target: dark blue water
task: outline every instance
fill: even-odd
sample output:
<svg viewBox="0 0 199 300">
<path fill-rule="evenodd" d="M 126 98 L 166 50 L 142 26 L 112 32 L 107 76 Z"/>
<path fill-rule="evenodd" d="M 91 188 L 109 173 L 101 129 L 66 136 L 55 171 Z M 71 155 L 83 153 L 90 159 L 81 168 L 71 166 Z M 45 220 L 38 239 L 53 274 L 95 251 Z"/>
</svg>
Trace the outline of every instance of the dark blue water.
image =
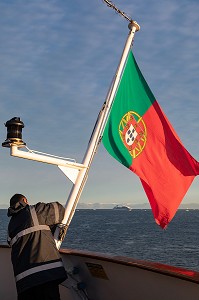
<svg viewBox="0 0 199 300">
<path fill-rule="evenodd" d="M 64 241 L 62 247 L 100 252 L 115 255 L 127 256 L 138 259 L 160 262 L 199 271 L 199 235 L 198 231 L 199 225 L 199 210 L 179 210 L 171 223 L 167 229 L 163 230 L 156 225 L 150 210 L 115 211 L 113 210 L 78 210 L 75 214 Z M 6 215 L 6 210 L 0 210 L 0 242 L 6 243 L 7 231 L 7 225 L 9 220 Z"/>
</svg>

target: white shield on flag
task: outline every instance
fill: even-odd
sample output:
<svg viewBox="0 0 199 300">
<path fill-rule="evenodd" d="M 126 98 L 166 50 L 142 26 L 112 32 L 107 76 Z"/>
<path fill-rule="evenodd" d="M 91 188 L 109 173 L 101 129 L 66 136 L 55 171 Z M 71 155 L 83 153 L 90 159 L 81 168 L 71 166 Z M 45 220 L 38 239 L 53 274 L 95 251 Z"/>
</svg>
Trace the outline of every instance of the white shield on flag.
<svg viewBox="0 0 199 300">
<path fill-rule="evenodd" d="M 125 137 L 126 144 L 129 146 L 131 146 L 134 142 L 138 134 L 136 130 L 132 124 L 131 124 L 129 128 L 126 132 Z"/>
</svg>

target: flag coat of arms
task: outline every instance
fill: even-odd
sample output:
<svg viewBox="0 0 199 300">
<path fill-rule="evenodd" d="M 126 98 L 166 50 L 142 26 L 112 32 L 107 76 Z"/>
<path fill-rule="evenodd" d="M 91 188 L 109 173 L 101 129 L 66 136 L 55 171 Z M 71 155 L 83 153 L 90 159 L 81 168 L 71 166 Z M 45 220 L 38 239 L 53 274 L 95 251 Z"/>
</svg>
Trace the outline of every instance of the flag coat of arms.
<svg viewBox="0 0 199 300">
<path fill-rule="evenodd" d="M 146 82 L 139 68 L 131 51 L 130 50 L 123 73 L 111 110 L 103 135 L 103 143 L 108 152 L 116 159 L 136 174 L 138 175 L 149 200 L 156 223 L 164 229 L 174 216 L 176 211 L 192 182 L 195 176 L 199 174 L 199 164 L 184 147 L 169 121 L 163 112 Z"/>
</svg>

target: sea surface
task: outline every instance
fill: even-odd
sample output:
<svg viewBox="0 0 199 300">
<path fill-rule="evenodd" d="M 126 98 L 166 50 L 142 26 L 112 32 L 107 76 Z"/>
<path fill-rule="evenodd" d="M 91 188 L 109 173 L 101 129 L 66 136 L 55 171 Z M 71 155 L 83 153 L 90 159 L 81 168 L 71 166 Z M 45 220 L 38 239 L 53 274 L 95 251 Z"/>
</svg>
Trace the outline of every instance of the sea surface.
<svg viewBox="0 0 199 300">
<path fill-rule="evenodd" d="M 174 218 L 166 230 L 162 230 L 154 221 L 151 210 L 114 211 L 116 210 L 77 210 L 74 216 L 64 241 L 61 248 L 67 248 L 99 252 L 107 254 L 131 257 L 137 259 L 159 262 L 175 266 L 182 267 L 193 270 L 199 271 L 199 210 L 179 210 Z M 6 210 L 0 209 L 0 243 L 6 243 L 7 235 L 7 227 L 9 220 L 6 214 Z"/>
</svg>

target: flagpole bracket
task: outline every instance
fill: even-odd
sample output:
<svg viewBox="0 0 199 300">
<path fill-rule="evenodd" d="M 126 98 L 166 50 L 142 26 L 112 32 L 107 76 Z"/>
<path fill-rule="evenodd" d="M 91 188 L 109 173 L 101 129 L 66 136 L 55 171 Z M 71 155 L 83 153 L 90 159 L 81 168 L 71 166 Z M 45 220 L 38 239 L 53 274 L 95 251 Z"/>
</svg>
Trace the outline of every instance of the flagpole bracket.
<svg viewBox="0 0 199 300">
<path fill-rule="evenodd" d="M 136 28 L 136 32 L 140 30 L 140 26 L 136 21 L 132 20 L 131 20 L 128 26 L 128 27 L 131 31 L 134 26 Z"/>
</svg>

